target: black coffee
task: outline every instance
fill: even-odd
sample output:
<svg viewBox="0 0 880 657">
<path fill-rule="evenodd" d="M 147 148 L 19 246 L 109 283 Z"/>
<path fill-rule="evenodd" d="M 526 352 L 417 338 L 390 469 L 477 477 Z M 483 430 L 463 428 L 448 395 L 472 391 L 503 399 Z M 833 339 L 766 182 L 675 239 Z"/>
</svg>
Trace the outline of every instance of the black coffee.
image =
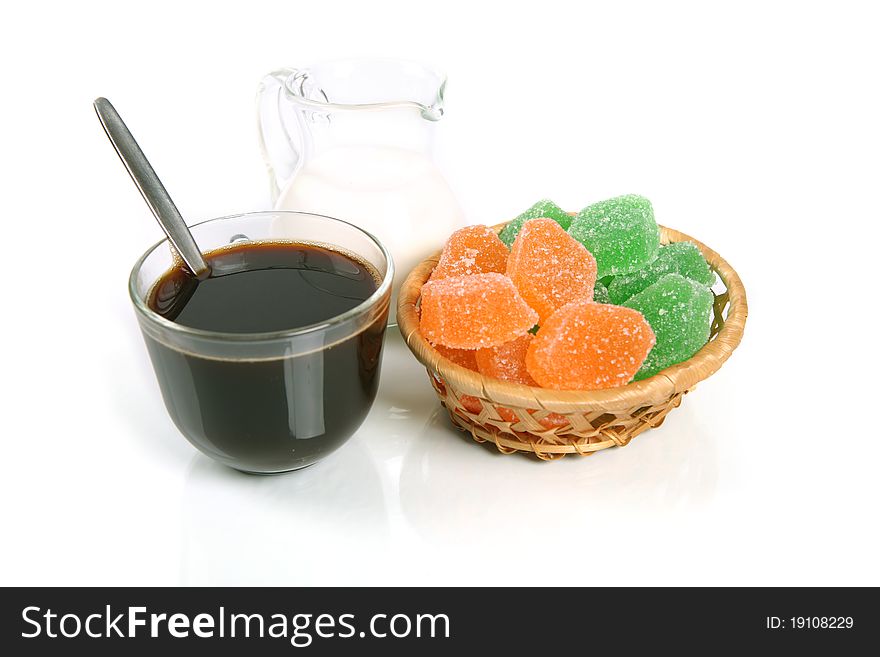
<svg viewBox="0 0 880 657">
<path fill-rule="evenodd" d="M 195 446 L 217 460 L 237 468 L 254 472 L 280 472 L 310 465 L 341 445 L 362 423 L 374 399 L 378 383 L 382 343 L 388 310 L 363 331 L 334 345 L 319 343 L 306 354 L 270 360 L 221 360 L 185 353 L 145 336 L 170 416 Z M 213 275 L 200 283 L 182 267 L 170 270 L 155 284 L 146 301 L 151 309 L 179 325 L 225 333 L 258 333 L 289 330 L 326 321 L 361 304 L 378 289 L 378 273 L 371 267 L 346 254 L 316 245 L 273 242 L 234 245 L 205 254 Z"/>
</svg>

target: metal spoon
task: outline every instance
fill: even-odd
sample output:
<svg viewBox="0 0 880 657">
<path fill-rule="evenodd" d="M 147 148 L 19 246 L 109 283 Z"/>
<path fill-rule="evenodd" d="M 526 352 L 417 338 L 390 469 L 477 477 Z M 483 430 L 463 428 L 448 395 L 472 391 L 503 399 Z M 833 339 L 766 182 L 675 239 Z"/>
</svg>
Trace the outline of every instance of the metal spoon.
<svg viewBox="0 0 880 657">
<path fill-rule="evenodd" d="M 211 270 L 177 208 L 141 149 L 114 107 L 106 98 L 100 97 L 94 101 L 94 106 L 99 119 L 108 137 L 136 185 L 170 241 L 192 273 L 201 281 L 210 276 Z"/>
</svg>

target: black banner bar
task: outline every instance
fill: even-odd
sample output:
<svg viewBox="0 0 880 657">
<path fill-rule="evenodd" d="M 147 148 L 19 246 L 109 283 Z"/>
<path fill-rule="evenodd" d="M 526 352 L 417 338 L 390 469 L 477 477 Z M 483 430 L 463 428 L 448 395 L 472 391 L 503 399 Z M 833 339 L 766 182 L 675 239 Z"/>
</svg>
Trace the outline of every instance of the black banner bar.
<svg viewBox="0 0 880 657">
<path fill-rule="evenodd" d="M 602 589 L 318 588 L 78 588 L 2 589 L 0 645 L 6 654 L 58 654 L 81 649 L 91 655 L 118 655 L 139 647 L 165 655 L 192 654 L 193 649 L 211 650 L 211 654 L 349 654 L 378 651 L 384 654 L 445 655 L 469 646 L 516 653 L 578 648 L 586 652 L 601 645 L 624 651 L 649 648 L 670 649 L 686 654 L 713 654 L 718 648 L 821 649 L 840 651 L 873 644 L 878 626 L 877 590 L 828 588 L 776 589 L 657 589 Z"/>
</svg>

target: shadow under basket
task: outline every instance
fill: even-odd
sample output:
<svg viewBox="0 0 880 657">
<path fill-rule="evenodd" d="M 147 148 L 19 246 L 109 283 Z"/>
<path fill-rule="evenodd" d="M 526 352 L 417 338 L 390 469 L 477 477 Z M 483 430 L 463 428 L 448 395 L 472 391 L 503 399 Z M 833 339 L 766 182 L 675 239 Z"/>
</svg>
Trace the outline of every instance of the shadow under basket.
<svg viewBox="0 0 880 657">
<path fill-rule="evenodd" d="M 545 460 L 555 460 L 569 454 L 589 455 L 605 448 L 627 445 L 633 438 L 648 429 L 660 426 L 669 412 L 680 405 L 683 396 L 721 367 L 741 341 L 748 312 L 745 290 L 737 273 L 719 254 L 686 234 L 661 226 L 661 243 L 692 242 L 697 246 L 720 280 L 712 287 L 715 298 L 709 342 L 688 360 L 668 368 L 650 378 L 616 388 L 591 391 L 554 390 L 511 383 L 488 377 L 458 365 L 440 355 L 419 332 L 419 303 L 421 286 L 428 280 L 441 255 L 439 251 L 421 263 L 408 276 L 401 287 L 397 310 L 398 326 L 411 351 L 426 368 L 431 383 L 455 425 L 468 432 L 478 442 L 493 442 L 501 453 L 526 452 Z"/>
</svg>

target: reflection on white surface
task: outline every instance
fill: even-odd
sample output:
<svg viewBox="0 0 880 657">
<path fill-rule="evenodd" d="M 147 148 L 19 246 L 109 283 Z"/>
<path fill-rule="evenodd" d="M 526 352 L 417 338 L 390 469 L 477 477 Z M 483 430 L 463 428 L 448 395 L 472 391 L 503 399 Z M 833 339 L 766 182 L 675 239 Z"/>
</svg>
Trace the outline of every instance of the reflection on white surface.
<svg viewBox="0 0 880 657">
<path fill-rule="evenodd" d="M 700 426 L 699 417 L 688 409 L 698 401 L 687 397 L 661 428 L 641 434 L 628 447 L 606 450 L 589 457 L 568 456 L 560 461 L 545 462 L 523 455 L 501 455 L 492 445 L 475 443 L 470 436 L 455 429 L 435 395 L 420 364 L 412 356 L 394 328 L 387 335 L 380 390 L 370 414 L 357 434 L 334 454 L 308 469 L 272 477 L 245 476 L 198 455 L 191 461 L 184 488 L 182 582 L 188 584 L 357 584 L 468 583 L 468 577 L 494 577 L 477 555 L 490 555 L 495 567 L 518 567 L 525 555 L 536 555 L 563 547 L 603 547 L 613 534 L 633 540 L 635 527 L 678 510 L 698 509 L 715 495 L 718 471 L 715 436 Z"/>
<path fill-rule="evenodd" d="M 627 447 L 605 450 L 588 457 L 568 456 L 558 461 L 546 462 L 524 455 L 503 455 L 492 444 L 476 444 L 468 434 L 455 430 L 444 409 L 438 408 L 421 432 L 415 435 L 403 459 L 400 480 L 400 501 L 406 520 L 429 540 L 459 544 L 462 535 L 477 543 L 493 544 L 500 533 L 510 539 L 527 540 L 539 529 L 553 529 L 556 536 L 582 531 L 578 524 L 594 515 L 651 512 L 699 504 L 713 497 L 717 481 L 717 464 L 712 438 L 686 420 L 686 403 L 662 427 L 637 436 Z"/>
<path fill-rule="evenodd" d="M 270 585 L 274 584 L 307 585 L 340 581 L 356 585 L 361 578 L 359 552 L 372 549 L 387 540 L 388 524 L 380 479 L 374 461 L 356 436 L 344 446 L 317 464 L 292 473 L 272 476 L 247 475 L 218 464 L 200 454 L 194 457 L 187 473 L 184 489 L 183 525 L 182 583 L 194 585 Z"/>
<path fill-rule="evenodd" d="M 397 327 L 388 328 L 384 347 L 382 370 L 378 395 L 369 415 L 359 433 L 368 437 L 368 445 L 380 461 L 385 462 L 402 457 L 413 437 L 420 432 L 439 404 L 423 367 L 411 354 Z"/>
</svg>

